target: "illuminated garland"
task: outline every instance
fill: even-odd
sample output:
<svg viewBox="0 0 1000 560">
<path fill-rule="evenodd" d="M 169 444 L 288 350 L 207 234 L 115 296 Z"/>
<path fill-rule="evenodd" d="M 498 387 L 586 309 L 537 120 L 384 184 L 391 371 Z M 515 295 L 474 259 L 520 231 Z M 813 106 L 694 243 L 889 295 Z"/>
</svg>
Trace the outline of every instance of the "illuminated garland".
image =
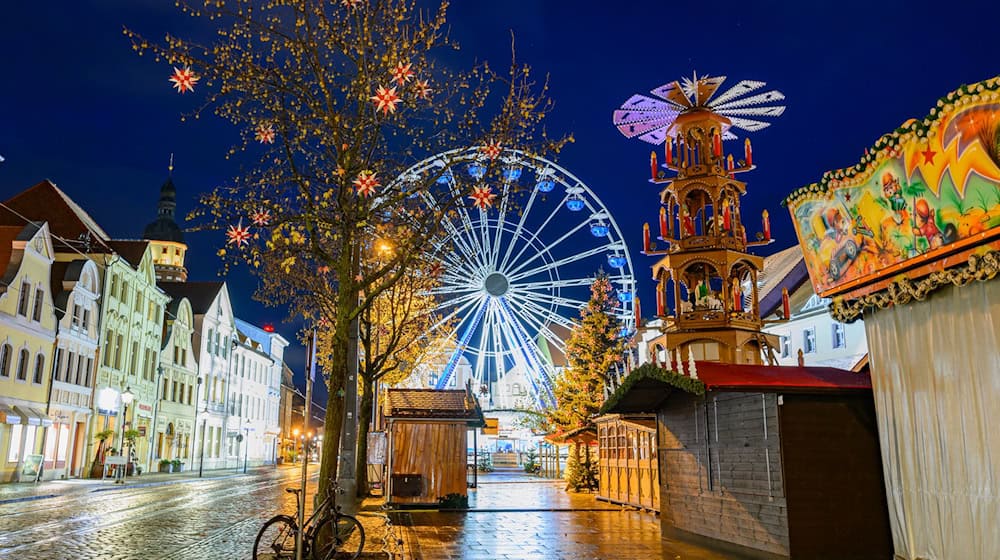
<svg viewBox="0 0 1000 560">
<path fill-rule="evenodd" d="M 819 182 L 810 184 L 795 190 L 781 202 L 786 206 L 806 196 L 828 193 L 830 189 L 874 169 L 877 163 L 898 152 L 901 146 L 912 139 L 925 139 L 943 115 L 949 115 L 957 109 L 984 100 L 1000 100 L 1000 76 L 974 84 L 962 86 L 937 101 L 936 107 L 932 108 L 928 116 L 921 121 L 914 119 L 908 121 L 894 131 L 879 138 L 874 145 L 861 159 L 859 163 L 851 167 L 825 172 Z"/>
<path fill-rule="evenodd" d="M 933 273 L 918 280 L 911 280 L 907 278 L 900 278 L 881 291 L 850 300 L 835 297 L 829 309 L 830 313 L 838 322 L 850 323 L 860 318 L 866 309 L 884 309 L 894 305 L 904 305 L 914 301 L 924 301 L 931 292 L 949 284 L 959 287 L 965 286 L 975 281 L 987 281 L 996 277 L 1000 271 L 1000 251 L 993 251 L 978 255 L 971 255 L 967 263 L 961 266 Z"/>
</svg>

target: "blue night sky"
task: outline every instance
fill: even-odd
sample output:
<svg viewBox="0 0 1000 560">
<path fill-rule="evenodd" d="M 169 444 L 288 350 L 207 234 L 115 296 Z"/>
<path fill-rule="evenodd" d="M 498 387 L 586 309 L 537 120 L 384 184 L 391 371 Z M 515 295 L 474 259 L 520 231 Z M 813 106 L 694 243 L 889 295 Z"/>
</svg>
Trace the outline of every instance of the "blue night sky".
<svg viewBox="0 0 1000 560">
<path fill-rule="evenodd" d="M 741 79 L 761 80 L 786 94 L 787 111 L 769 128 L 752 135 L 757 170 L 740 177 L 749 182 L 743 213 L 749 226 L 767 207 L 777 242 L 761 252 L 767 254 L 795 243 L 793 229 L 780 200 L 796 188 L 818 179 L 824 171 L 854 164 L 868 145 L 910 117 L 923 117 L 938 98 L 959 86 L 998 75 L 996 25 L 1000 18 L 1000 3 L 906 1 L 730 2 L 597 2 L 558 0 L 456 1 L 451 9 L 452 32 L 467 60 L 486 59 L 501 68 L 509 59 L 509 30 L 516 33 L 519 58 L 549 76 L 556 107 L 547 126 L 554 132 L 574 133 L 576 140 L 557 160 L 600 195 L 629 241 L 641 297 L 652 303 L 651 259 L 640 255 L 642 222 L 656 223 L 656 188 L 647 183 L 650 145 L 622 137 L 611 124 L 611 112 L 634 93 L 643 93 L 693 72 L 728 76 L 727 86 Z M 70 2 L 8 2 L 0 19 L 0 47 L 4 66 L 0 103 L 0 197 L 4 199 L 48 177 L 84 207 L 112 236 L 135 239 L 154 216 L 159 187 L 166 180 L 168 155 L 174 152 L 180 216 L 190 210 L 197 194 L 225 181 L 237 171 L 236 163 L 223 159 L 236 131 L 215 117 L 181 123 L 180 114 L 196 107 L 197 95 L 177 95 L 168 84 L 169 66 L 135 54 L 121 31 L 125 24 L 154 39 L 169 31 L 185 37 L 204 36 L 207 24 L 181 15 L 168 0 L 89 0 Z M 284 309 L 268 309 L 250 299 L 256 281 L 241 271 L 228 277 L 237 316 L 256 323 L 274 323 L 287 338 L 293 338 L 295 327 L 282 324 Z M 224 240 L 221 232 L 188 234 L 190 279 L 213 280 L 220 269 L 215 252 Z M 298 370 L 304 359 L 299 346 L 288 360 Z"/>
</svg>

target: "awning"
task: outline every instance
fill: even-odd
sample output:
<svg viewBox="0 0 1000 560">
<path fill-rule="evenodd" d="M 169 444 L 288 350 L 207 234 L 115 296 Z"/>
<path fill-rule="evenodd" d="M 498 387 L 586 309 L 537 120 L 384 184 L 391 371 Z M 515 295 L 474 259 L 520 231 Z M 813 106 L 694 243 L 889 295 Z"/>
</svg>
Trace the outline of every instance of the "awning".
<svg viewBox="0 0 1000 560">
<path fill-rule="evenodd" d="M 8 405 L 0 404 L 0 423 L 11 424 L 21 424 L 22 420 L 21 415 L 16 412 Z"/>
<path fill-rule="evenodd" d="M 49 417 L 36 409 L 27 407 L 14 406 L 15 410 L 20 414 L 26 424 L 37 426 L 52 426 L 53 422 Z"/>
</svg>

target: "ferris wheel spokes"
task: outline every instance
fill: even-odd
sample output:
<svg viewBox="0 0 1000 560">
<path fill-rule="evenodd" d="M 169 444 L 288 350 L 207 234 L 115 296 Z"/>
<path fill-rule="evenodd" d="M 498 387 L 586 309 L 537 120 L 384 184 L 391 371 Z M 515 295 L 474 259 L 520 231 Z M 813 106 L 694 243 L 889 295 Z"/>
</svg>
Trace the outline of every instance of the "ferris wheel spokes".
<svg viewBox="0 0 1000 560">
<path fill-rule="evenodd" d="M 522 290 L 532 290 L 571 287 L 578 286 L 590 286 L 594 279 L 590 277 L 582 277 L 584 278 L 566 279 L 544 280 L 533 282 L 526 282 L 517 284 L 515 289 Z"/>
<path fill-rule="evenodd" d="M 523 311 L 523 318 L 526 324 L 532 328 L 537 330 L 546 340 L 565 355 L 566 349 L 566 344 L 564 340 L 548 327 L 550 326 L 544 324 L 543 319 L 537 315 L 535 311 L 522 307 Z"/>
<path fill-rule="evenodd" d="M 521 235 L 526 219 L 529 214 L 539 191 L 536 189 L 532 189 L 524 209 L 523 209 L 519 220 L 512 235 L 511 241 L 508 245 L 503 258 L 499 264 L 494 260 L 494 268 L 499 270 L 506 268 L 510 255 Z"/>
<path fill-rule="evenodd" d="M 506 319 L 504 325 L 513 330 L 514 334 L 521 344 L 519 348 L 524 355 L 531 367 L 526 370 L 528 379 L 537 376 L 546 393 L 536 392 L 542 402 L 539 403 L 544 407 L 544 397 L 548 397 L 549 402 L 555 405 L 555 399 L 553 389 L 551 385 L 551 373 L 549 365 L 540 359 L 537 352 L 537 346 L 533 339 L 528 335 L 523 325 L 510 309 L 508 301 L 503 297 L 498 298 L 500 310 Z"/>
<path fill-rule="evenodd" d="M 502 266 L 506 268 L 509 263 L 516 263 L 527 249 L 533 246 L 533 243 L 539 240 L 539 235 L 557 214 L 569 199 L 570 195 L 566 194 L 542 223 L 540 226 L 534 229 L 530 236 L 524 238 L 524 244 L 515 256 L 509 261 L 505 260 Z M 522 222 L 527 214 L 522 215 Z M 516 239 L 511 243 L 516 243 L 518 239 Z"/>
<path fill-rule="evenodd" d="M 534 275 L 567 264 L 586 259 L 594 255 L 606 253 L 608 246 L 599 246 L 583 252 L 577 253 L 561 259 L 547 263 L 543 265 L 527 271 L 518 272 L 527 264 L 539 258 L 540 254 L 522 263 L 521 267 L 511 272 L 509 277 L 510 281 L 514 281 L 533 276 Z M 588 223 L 584 222 L 577 230 Z M 555 246 L 556 242 L 551 246 Z"/>
</svg>

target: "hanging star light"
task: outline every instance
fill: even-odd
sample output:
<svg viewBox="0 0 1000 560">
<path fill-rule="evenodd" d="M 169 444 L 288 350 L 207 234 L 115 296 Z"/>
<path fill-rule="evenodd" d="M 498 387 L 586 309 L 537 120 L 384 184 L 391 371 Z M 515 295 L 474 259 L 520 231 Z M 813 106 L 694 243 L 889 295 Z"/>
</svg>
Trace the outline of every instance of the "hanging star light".
<svg viewBox="0 0 1000 560">
<path fill-rule="evenodd" d="M 483 187 L 475 187 L 469 197 L 477 208 L 484 210 L 492 206 L 493 202 L 497 195 L 491 192 L 491 188 L 487 186 Z"/>
<path fill-rule="evenodd" d="M 227 241 L 227 245 L 233 245 L 240 247 L 247 245 L 251 237 L 249 227 L 244 227 L 241 219 L 237 225 L 230 225 L 226 233 Z"/>
<path fill-rule="evenodd" d="M 428 80 L 417 80 L 414 85 L 414 92 L 416 96 L 422 99 L 426 100 L 430 99 L 430 95 L 433 91 L 429 86 Z"/>
<path fill-rule="evenodd" d="M 393 113 L 396 111 L 396 105 L 401 102 L 401 98 L 396 93 L 396 87 L 386 88 L 379 85 L 375 95 L 370 98 L 376 105 L 376 110 L 384 112 L 382 114 Z"/>
<path fill-rule="evenodd" d="M 195 84 L 201 79 L 188 67 L 180 68 L 174 67 L 174 72 L 168 80 L 174 84 L 173 87 L 178 90 L 178 92 L 182 94 L 188 91 L 193 91 Z"/>
<path fill-rule="evenodd" d="M 786 110 L 784 105 L 768 105 L 785 98 L 781 92 L 774 90 L 743 97 L 766 86 L 766 82 L 746 80 L 741 81 L 718 96 L 712 98 L 725 80 L 725 76 L 714 77 L 694 75 L 690 78 L 686 78 L 666 84 L 651 91 L 659 100 L 638 94 L 631 96 L 613 115 L 613 122 L 622 134 L 629 138 L 635 137 L 652 144 L 662 144 L 668 136 L 676 136 L 674 122 L 680 114 L 698 110 L 707 110 L 727 118 L 731 123 L 722 136 L 723 141 L 737 138 L 732 129 L 755 132 L 767 127 L 770 123 L 757 119 L 761 117 L 778 117 Z"/>
<path fill-rule="evenodd" d="M 481 147 L 480 150 L 486 157 L 492 160 L 499 156 L 502 150 L 501 146 L 496 140 L 492 140 L 485 145 Z"/>
<path fill-rule="evenodd" d="M 373 195 L 376 187 L 380 186 L 380 183 L 377 178 L 377 174 L 367 170 L 362 172 L 361 172 L 353 182 L 358 194 L 362 196 L 369 197 Z"/>
<path fill-rule="evenodd" d="M 354 9 L 362 3 L 362 0 L 341 0 L 341 4 L 345 7 L 349 9 Z"/>
<path fill-rule="evenodd" d="M 257 126 L 255 133 L 255 140 L 263 144 L 273 144 L 275 140 L 276 136 L 273 126 L 266 124 L 261 124 Z"/>
<path fill-rule="evenodd" d="M 265 227 L 269 225 L 271 218 L 270 212 L 266 209 L 258 209 L 253 213 L 251 217 L 252 221 L 256 226 L 261 227 Z"/>
<path fill-rule="evenodd" d="M 398 62 L 392 72 L 393 79 L 398 85 L 403 85 L 413 79 L 414 73 L 411 68 L 413 64 L 409 63 Z"/>
</svg>

